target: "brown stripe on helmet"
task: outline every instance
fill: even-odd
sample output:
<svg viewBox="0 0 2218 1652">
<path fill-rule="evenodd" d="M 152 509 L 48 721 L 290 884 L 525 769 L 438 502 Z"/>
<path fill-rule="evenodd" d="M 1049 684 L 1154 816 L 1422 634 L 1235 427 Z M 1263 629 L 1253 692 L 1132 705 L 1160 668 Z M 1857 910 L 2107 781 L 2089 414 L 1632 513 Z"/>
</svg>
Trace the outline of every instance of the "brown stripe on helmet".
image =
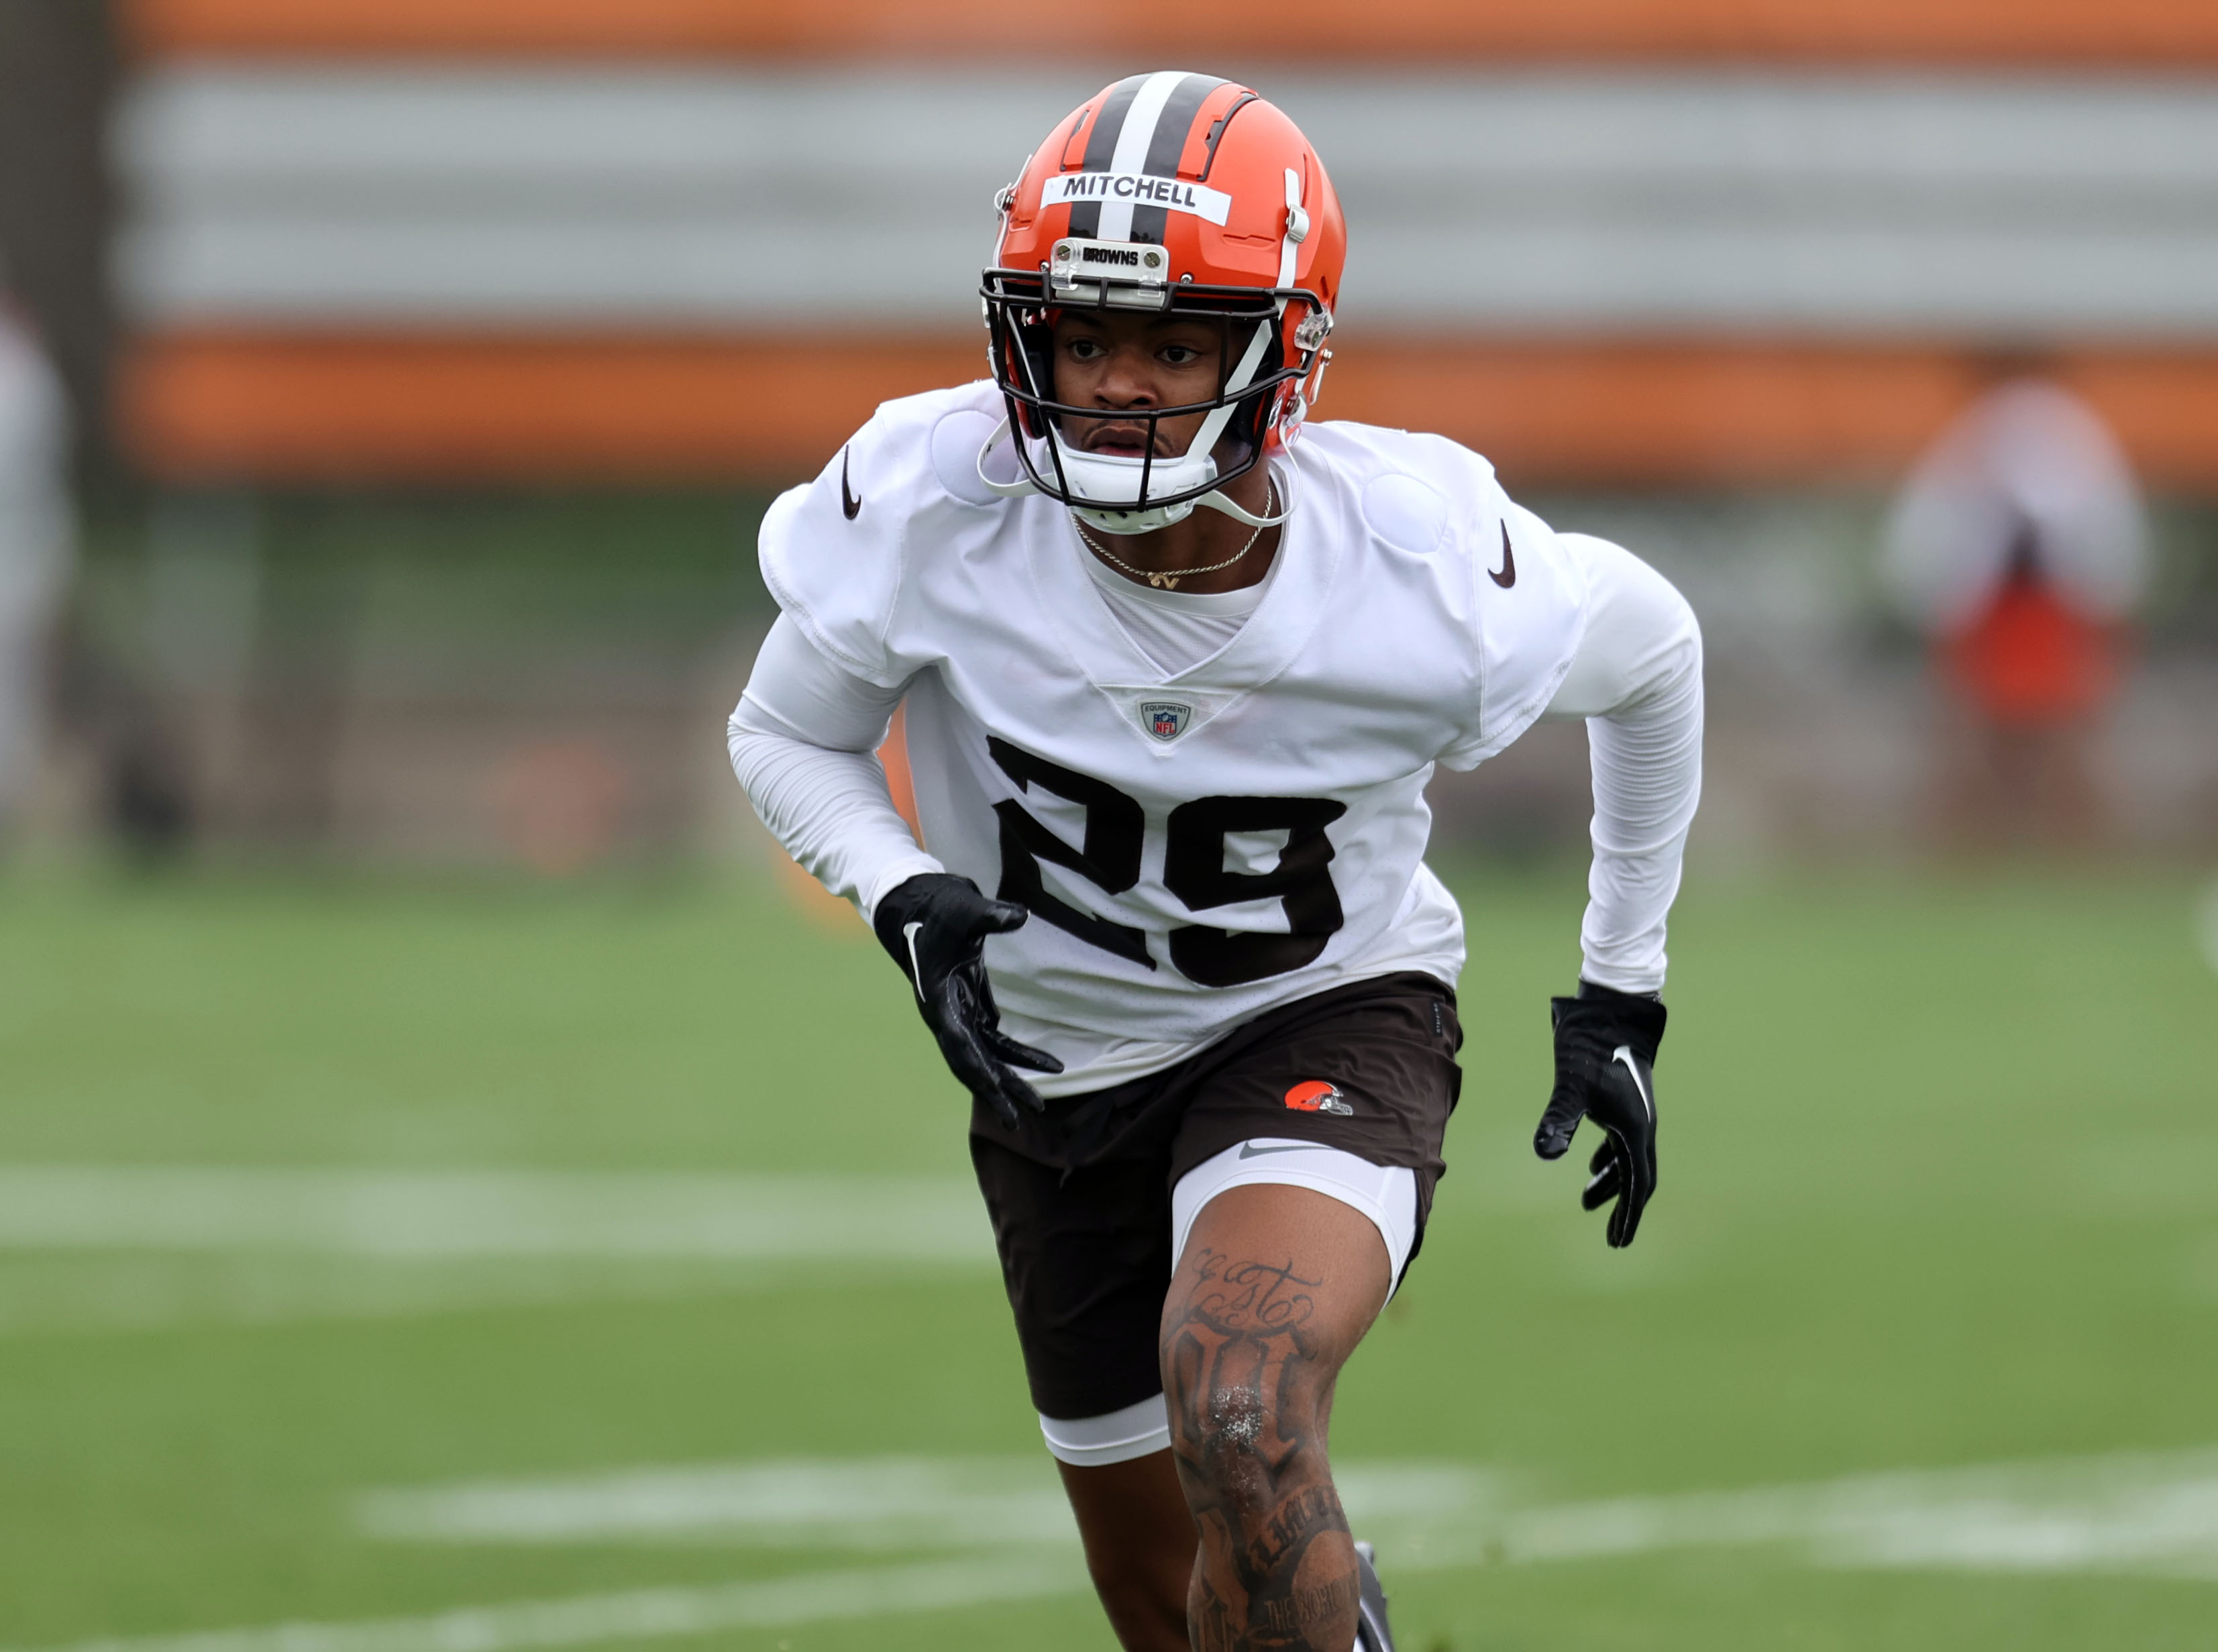
<svg viewBox="0 0 2218 1652">
<path fill-rule="evenodd" d="M 1141 86 L 1150 77 L 1143 73 L 1126 77 L 1111 89 L 1093 123 L 1081 164 L 1084 171 L 1106 171 L 1110 167 L 1131 107 Z M 1078 238 L 1094 238 L 1099 232 L 1101 202 L 1088 200 L 1072 205 L 1068 234 Z"/>
<path fill-rule="evenodd" d="M 1243 89 L 1242 94 L 1211 127 L 1206 135 L 1205 152 L 1199 170 L 1196 176 L 1199 181 L 1207 181 L 1219 145 L 1225 131 L 1235 116 L 1249 104 L 1260 101 L 1257 94 Z"/>
</svg>

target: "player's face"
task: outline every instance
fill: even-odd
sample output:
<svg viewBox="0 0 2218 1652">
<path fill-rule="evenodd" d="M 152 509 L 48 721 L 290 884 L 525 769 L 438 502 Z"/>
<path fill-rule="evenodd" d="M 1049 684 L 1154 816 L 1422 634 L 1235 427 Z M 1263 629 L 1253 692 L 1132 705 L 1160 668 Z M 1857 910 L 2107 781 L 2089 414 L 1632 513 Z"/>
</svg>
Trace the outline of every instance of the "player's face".
<svg viewBox="0 0 2218 1652">
<path fill-rule="evenodd" d="M 1223 356 L 1223 333 L 1216 322 L 1162 316 L 1066 310 L 1056 319 L 1051 333 L 1055 399 L 1064 404 L 1124 412 L 1204 402 L 1218 394 Z M 1147 421 L 1112 417 L 1065 419 L 1060 430 L 1063 439 L 1083 451 L 1135 457 L 1143 454 L 1149 436 Z M 1155 422 L 1154 456 L 1171 458 L 1183 454 L 1207 413 L 1199 412 Z"/>
</svg>

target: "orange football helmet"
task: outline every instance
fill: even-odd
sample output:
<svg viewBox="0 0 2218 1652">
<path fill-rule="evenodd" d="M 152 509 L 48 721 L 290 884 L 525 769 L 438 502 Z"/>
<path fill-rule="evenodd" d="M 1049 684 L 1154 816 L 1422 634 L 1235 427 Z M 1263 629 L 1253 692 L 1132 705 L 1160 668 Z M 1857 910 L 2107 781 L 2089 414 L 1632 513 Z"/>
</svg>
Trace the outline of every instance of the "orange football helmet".
<svg viewBox="0 0 2218 1652">
<path fill-rule="evenodd" d="M 1288 117 L 1248 87 L 1202 74 L 1168 71 L 1132 76 L 1110 85 L 1059 124 L 999 199 L 1001 235 L 982 287 L 992 372 L 1005 397 L 1024 478 L 993 486 L 1004 493 L 1042 492 L 1106 533 L 1148 533 L 1205 504 L 1248 523 L 1263 523 L 1218 491 L 1292 440 L 1319 393 L 1346 249 L 1345 220 L 1317 154 Z M 1134 411 L 1151 438 L 1139 456 L 1085 453 L 1060 436 L 1061 420 L 1100 413 L 1055 400 L 1049 339 L 1056 313 L 1072 306 L 1216 318 L 1225 331 L 1218 393 L 1208 402 Z M 1152 438 L 1157 420 L 1197 413 L 1207 415 L 1184 455 L 1157 457 Z M 1221 462 L 1216 450 L 1230 437 L 1235 449 Z"/>
</svg>

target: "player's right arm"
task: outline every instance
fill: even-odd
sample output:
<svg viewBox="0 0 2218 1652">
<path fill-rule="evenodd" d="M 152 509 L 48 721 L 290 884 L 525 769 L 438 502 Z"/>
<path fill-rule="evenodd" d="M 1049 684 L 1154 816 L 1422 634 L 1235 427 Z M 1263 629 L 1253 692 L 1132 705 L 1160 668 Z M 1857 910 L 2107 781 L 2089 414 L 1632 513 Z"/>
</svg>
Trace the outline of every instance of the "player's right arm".
<svg viewBox="0 0 2218 1652">
<path fill-rule="evenodd" d="M 734 769 L 765 826 L 802 867 L 858 906 L 910 982 L 919 1009 L 956 1077 L 1013 1123 L 1019 1107 L 1044 1105 L 1013 1067 L 1060 1070 L 1056 1060 L 1002 1035 L 982 956 L 985 937 L 1023 924 L 1025 908 L 990 898 L 923 851 L 894 807 L 877 751 L 910 681 L 932 666 L 929 625 L 919 622 L 915 559 L 944 551 L 960 535 L 965 505 L 951 498 L 933 442 L 951 420 L 962 426 L 948 450 L 975 456 L 989 402 L 974 386 L 885 404 L 811 483 L 782 495 L 765 515 L 760 535 L 761 572 L 781 609 L 728 729 Z"/>
<path fill-rule="evenodd" d="M 889 890 L 913 875 L 945 871 L 939 862 L 923 851 L 892 802 L 886 775 L 877 755 L 906 685 L 883 689 L 826 659 L 790 616 L 780 615 L 762 647 L 747 689 L 728 724 L 728 744 L 735 772 L 766 827 L 797 863 L 833 892 L 855 903 L 867 920 Z"/>
<path fill-rule="evenodd" d="M 950 874 L 920 847 L 892 802 L 883 767 L 876 754 L 904 689 L 881 687 L 825 658 L 788 616 L 781 616 L 766 639 L 749 684 L 728 726 L 728 741 L 734 771 L 765 826 L 795 859 L 833 891 L 854 900 L 910 983 L 920 1012 L 955 1076 L 1013 1125 L 1019 1105 L 1040 1110 L 1042 1100 L 1013 1068 L 1060 1071 L 1056 1059 L 1003 1035 L 982 955 L 985 937 L 1019 927 L 1028 915 L 1023 906 L 988 897 L 968 879 Z"/>
</svg>

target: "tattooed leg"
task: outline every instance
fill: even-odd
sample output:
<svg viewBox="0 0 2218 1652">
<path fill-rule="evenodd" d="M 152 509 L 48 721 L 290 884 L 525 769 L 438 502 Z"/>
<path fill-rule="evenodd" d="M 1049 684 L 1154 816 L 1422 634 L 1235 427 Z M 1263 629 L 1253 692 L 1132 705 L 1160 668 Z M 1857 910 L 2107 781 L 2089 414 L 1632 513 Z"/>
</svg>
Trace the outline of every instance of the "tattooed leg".
<svg viewBox="0 0 2218 1652">
<path fill-rule="evenodd" d="M 1173 1428 L 1173 1458 L 1202 1539 L 1187 1600 L 1194 1652 L 1347 1652 L 1354 1641 L 1359 1582 L 1352 1541 L 1329 1472 L 1325 1436 L 1337 1373 L 1382 1306 L 1390 1284 L 1386 1249 L 1371 1221 L 1342 1203 L 1305 1188 L 1264 1184 L 1228 1189 L 1199 1214 L 1175 1272 L 1162 1321 L 1162 1356 Z"/>
</svg>

